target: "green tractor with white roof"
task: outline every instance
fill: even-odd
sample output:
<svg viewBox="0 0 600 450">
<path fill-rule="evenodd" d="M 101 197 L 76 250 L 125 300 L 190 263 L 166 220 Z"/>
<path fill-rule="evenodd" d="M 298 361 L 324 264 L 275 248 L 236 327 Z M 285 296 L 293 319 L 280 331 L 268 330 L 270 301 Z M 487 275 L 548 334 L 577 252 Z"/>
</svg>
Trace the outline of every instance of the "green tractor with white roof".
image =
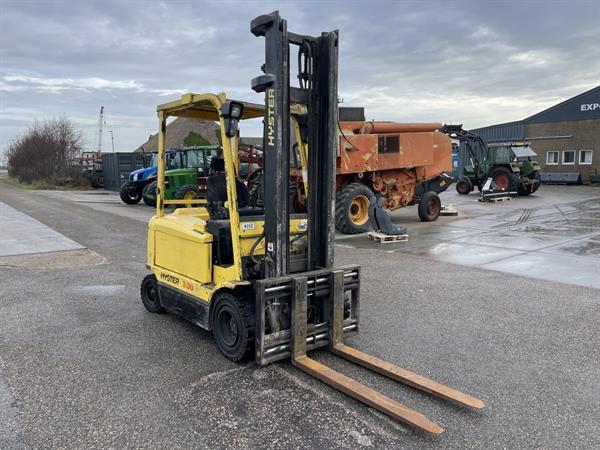
<svg viewBox="0 0 600 450">
<path fill-rule="evenodd" d="M 539 163 L 534 159 L 537 155 L 527 142 L 515 142 L 488 144 L 475 134 L 463 129 L 461 125 L 445 125 L 442 130 L 450 136 L 456 142 L 458 147 L 457 176 L 456 189 L 459 194 L 468 195 L 476 187 L 481 191 L 487 179 L 491 178 L 496 187 L 511 192 L 516 192 L 520 195 L 529 195 L 537 191 L 540 185 L 539 174 Z"/>
</svg>

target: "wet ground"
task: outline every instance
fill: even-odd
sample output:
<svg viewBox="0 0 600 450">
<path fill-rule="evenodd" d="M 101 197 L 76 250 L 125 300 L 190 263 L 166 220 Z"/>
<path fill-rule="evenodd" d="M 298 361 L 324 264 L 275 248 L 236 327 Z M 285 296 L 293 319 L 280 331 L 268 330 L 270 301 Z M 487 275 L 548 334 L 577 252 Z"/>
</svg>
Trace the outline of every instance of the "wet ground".
<svg viewBox="0 0 600 450">
<path fill-rule="evenodd" d="M 216 349 L 209 333 L 171 315 L 156 315 L 145 312 L 139 297 L 140 282 L 146 274 L 146 223 L 153 211 L 142 205 L 127 207 L 112 193 L 22 191 L 0 183 L 0 199 L 27 223 L 30 218 L 84 248 L 0 257 L 0 448 L 291 448 L 462 448 L 600 448 L 600 352 L 600 291 L 586 286 L 536 278 L 464 264 L 466 257 L 480 264 L 487 254 L 504 250 L 549 255 L 529 241 L 527 247 L 503 248 L 503 226 L 536 226 L 546 213 L 557 217 L 550 207 L 574 214 L 589 203 L 600 191 L 590 187 L 547 187 L 537 196 L 494 205 L 478 205 L 475 196 L 459 197 L 450 192 L 441 197 L 447 203 L 454 203 L 461 215 L 431 224 L 418 223 L 414 207 L 394 213 L 394 219 L 409 226 L 410 242 L 395 247 L 370 243 L 366 236 L 337 236 L 336 265 L 361 264 L 361 333 L 349 340 L 352 346 L 485 400 L 486 408 L 474 412 L 395 383 L 320 350 L 311 356 L 426 415 L 446 429 L 441 436 L 432 437 L 389 419 L 283 362 L 263 367 L 228 362 Z M 488 233 L 494 242 L 477 253 L 473 242 L 460 242 L 462 264 L 449 263 L 452 252 L 433 254 L 431 249 Z M 598 268 L 596 256 L 568 255 Z M 574 236 L 573 242 L 589 238 L 583 234 Z M 577 221 L 582 230 L 591 224 Z M 30 242 L 23 231 L 18 239 Z"/>
<path fill-rule="evenodd" d="M 511 209 L 502 203 L 480 205 L 480 213 L 469 213 L 473 217 L 441 221 L 434 225 L 409 227 L 409 241 L 404 243 L 375 244 L 362 236 L 346 237 L 342 242 L 355 248 L 364 248 L 378 246 L 392 252 L 398 252 L 427 257 L 443 263 L 458 264 L 511 273 L 524 276 L 600 288 L 600 188 L 597 188 L 598 196 L 585 199 L 575 199 L 570 202 L 543 206 L 530 205 L 517 199 L 510 202 L 528 207 Z M 394 215 L 395 222 L 403 223 L 403 218 Z M 454 205 L 460 210 L 460 205 Z"/>
<path fill-rule="evenodd" d="M 534 196 L 514 198 L 510 201 L 483 204 L 477 201 L 479 196 L 475 193 L 465 196 L 458 195 L 452 187 L 441 195 L 444 204 L 456 207 L 460 214 L 456 217 L 440 217 L 437 222 L 423 223 L 418 221 L 416 207 L 403 208 L 392 213 L 393 222 L 407 226 L 409 235 L 409 242 L 381 244 L 370 241 L 365 234 L 351 236 L 337 235 L 337 245 L 352 248 L 374 248 L 391 252 L 400 252 L 432 259 L 439 262 L 457 264 L 510 273 L 528 277 L 600 288 L 600 186 L 567 186 L 545 185 Z M 41 195 L 67 200 L 96 210 L 146 222 L 153 214 L 153 209 L 141 203 L 135 206 L 122 204 L 116 192 L 96 190 L 75 192 L 45 191 Z"/>
</svg>

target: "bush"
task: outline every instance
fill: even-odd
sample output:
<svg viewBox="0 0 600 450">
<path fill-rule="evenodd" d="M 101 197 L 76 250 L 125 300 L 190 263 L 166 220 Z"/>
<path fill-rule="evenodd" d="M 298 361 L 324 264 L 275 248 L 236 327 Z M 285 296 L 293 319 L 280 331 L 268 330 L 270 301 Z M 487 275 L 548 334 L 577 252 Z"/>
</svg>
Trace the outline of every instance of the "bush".
<svg viewBox="0 0 600 450">
<path fill-rule="evenodd" d="M 23 135 L 19 137 L 8 147 L 7 160 L 9 175 L 22 183 L 44 182 L 39 184 L 52 186 L 69 185 L 79 185 L 82 177 L 81 171 L 73 167 L 83 148 L 83 137 L 80 131 L 76 129 L 70 120 L 64 117 L 41 122 L 36 121 Z"/>
</svg>

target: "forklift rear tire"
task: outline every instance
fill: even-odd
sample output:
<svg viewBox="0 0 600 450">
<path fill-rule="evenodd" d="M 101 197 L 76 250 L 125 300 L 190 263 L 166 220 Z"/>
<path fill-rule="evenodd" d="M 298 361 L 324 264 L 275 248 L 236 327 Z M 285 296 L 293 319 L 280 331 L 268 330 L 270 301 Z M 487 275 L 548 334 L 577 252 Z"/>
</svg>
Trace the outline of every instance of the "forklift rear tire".
<svg viewBox="0 0 600 450">
<path fill-rule="evenodd" d="M 437 220 L 441 210 L 441 202 L 439 197 L 434 191 L 429 191 L 424 194 L 421 199 L 418 206 L 418 213 L 420 220 L 424 222 L 428 222 Z"/>
<path fill-rule="evenodd" d="M 152 181 L 152 182 L 145 186 L 142 193 L 142 198 L 145 204 L 152 207 L 156 207 L 156 185 L 157 185 L 156 181 Z"/>
<path fill-rule="evenodd" d="M 198 186 L 194 185 L 184 185 L 177 189 L 174 195 L 174 199 L 179 200 L 184 200 L 184 199 L 188 200 L 196 198 L 200 192 Z M 177 205 L 177 207 L 192 207 L 192 205 Z"/>
<path fill-rule="evenodd" d="M 253 305 L 245 299 L 237 297 L 231 293 L 227 292 L 222 292 L 216 295 L 214 308 L 212 315 L 212 328 L 215 341 L 218 348 L 224 354 L 226 358 L 234 362 L 238 362 L 248 358 L 254 353 L 254 339 L 255 317 Z"/>
<path fill-rule="evenodd" d="M 338 193 L 336 199 L 336 212 L 335 221 L 337 230 L 346 234 L 356 234 L 366 232 L 371 229 L 368 212 L 369 206 L 375 203 L 375 196 L 372 190 L 363 183 L 353 182 L 343 187 Z"/>
<path fill-rule="evenodd" d="M 145 277 L 142 282 L 140 292 L 142 301 L 144 306 L 148 312 L 155 313 L 164 313 L 165 309 L 161 305 L 159 295 L 157 282 L 155 274 L 150 274 Z"/>
<path fill-rule="evenodd" d="M 459 194 L 464 195 L 466 195 L 473 191 L 473 186 L 469 178 L 461 178 L 456 184 L 456 190 Z"/>
<path fill-rule="evenodd" d="M 125 182 L 120 189 L 120 197 L 123 202 L 127 204 L 133 205 L 138 203 L 142 198 L 142 190 L 136 185 L 132 186 L 129 182 Z"/>
</svg>

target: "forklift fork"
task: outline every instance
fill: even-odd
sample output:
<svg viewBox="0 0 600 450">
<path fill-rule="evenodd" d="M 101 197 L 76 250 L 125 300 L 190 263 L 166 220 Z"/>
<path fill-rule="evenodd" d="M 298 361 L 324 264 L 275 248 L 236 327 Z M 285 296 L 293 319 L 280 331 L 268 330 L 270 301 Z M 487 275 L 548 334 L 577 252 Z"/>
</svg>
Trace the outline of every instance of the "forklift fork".
<svg viewBox="0 0 600 450">
<path fill-rule="evenodd" d="M 300 276 L 292 279 L 292 310 L 291 353 L 293 365 L 331 386 L 395 419 L 435 434 L 443 433 L 443 428 L 420 413 L 326 366 L 307 356 L 307 278 Z M 329 333 L 329 348 L 331 352 L 371 370 L 425 392 L 474 408 L 482 408 L 485 404 L 480 400 L 431 380 L 348 346 L 343 342 L 344 328 L 344 270 L 331 271 L 330 284 L 330 297 L 333 303 Z"/>
</svg>

